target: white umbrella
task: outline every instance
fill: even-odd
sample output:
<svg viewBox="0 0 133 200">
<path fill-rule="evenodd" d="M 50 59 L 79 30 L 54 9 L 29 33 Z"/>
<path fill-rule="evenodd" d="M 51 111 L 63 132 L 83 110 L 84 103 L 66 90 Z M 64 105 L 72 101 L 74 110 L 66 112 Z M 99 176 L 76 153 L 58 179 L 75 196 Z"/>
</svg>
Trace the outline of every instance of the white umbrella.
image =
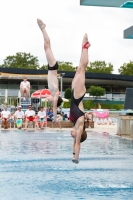
<svg viewBox="0 0 133 200">
<path fill-rule="evenodd" d="M 8 92 L 7 88 L 5 91 L 5 104 L 7 104 Z"/>
</svg>

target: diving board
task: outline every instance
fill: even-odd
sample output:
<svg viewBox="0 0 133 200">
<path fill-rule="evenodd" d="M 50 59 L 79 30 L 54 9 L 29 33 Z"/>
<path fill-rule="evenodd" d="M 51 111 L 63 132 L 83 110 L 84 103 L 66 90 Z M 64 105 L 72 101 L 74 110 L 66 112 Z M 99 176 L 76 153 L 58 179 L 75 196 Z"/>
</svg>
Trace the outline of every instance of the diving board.
<svg viewBox="0 0 133 200">
<path fill-rule="evenodd" d="M 80 0 L 80 5 L 87 6 L 95 6 L 108 7 L 112 7 L 127 8 L 133 8 L 133 0 L 125 1 L 127 0 Z"/>
<path fill-rule="evenodd" d="M 130 27 L 124 30 L 124 39 L 133 39 L 133 26 Z"/>
</svg>

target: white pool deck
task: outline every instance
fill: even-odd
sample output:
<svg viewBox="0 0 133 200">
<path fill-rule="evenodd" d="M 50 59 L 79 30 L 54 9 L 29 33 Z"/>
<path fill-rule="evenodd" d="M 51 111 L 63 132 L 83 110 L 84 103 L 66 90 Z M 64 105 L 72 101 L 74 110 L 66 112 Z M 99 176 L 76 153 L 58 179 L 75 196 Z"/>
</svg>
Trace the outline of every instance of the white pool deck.
<svg viewBox="0 0 133 200">
<path fill-rule="evenodd" d="M 115 135 L 117 134 L 117 124 L 109 125 L 99 125 L 95 124 L 94 128 L 86 128 L 87 133 L 88 132 L 92 131 L 93 132 L 98 132 L 103 133 L 101 132 L 106 132 L 110 134 Z M 64 131 L 69 130 L 70 132 L 71 128 L 60 128 L 62 129 L 58 128 L 53 128 L 47 127 L 43 130 L 45 131 L 48 130 L 53 131 L 57 130 L 59 131 L 60 129 L 61 133 L 64 129 Z M 17 128 L 9 128 L 6 130 L 10 130 L 14 131 L 12 130 L 17 130 Z M 34 130 L 33 128 L 29 128 L 26 130 Z M 1 130 L 4 130 L 2 127 Z M 37 131 L 39 131 L 38 129 Z"/>
</svg>

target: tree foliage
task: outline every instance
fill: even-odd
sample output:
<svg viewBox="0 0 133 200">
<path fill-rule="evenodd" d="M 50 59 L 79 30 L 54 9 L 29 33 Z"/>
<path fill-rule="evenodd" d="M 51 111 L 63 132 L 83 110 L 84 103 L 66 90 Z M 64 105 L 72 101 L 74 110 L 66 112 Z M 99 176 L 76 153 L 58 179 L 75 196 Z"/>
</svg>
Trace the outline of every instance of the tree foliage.
<svg viewBox="0 0 133 200">
<path fill-rule="evenodd" d="M 68 87 L 65 91 L 64 96 L 66 99 L 71 99 L 71 96 L 72 90 L 69 88 Z"/>
<path fill-rule="evenodd" d="M 112 109 L 121 110 L 123 107 L 123 105 L 119 104 L 106 104 L 108 103 L 104 104 L 103 102 L 102 107 L 102 109 Z M 93 102 L 93 100 L 88 100 L 84 101 L 84 108 L 89 110 L 95 108 L 96 110 L 97 106 L 97 103 Z"/>
<path fill-rule="evenodd" d="M 58 62 L 59 66 L 58 70 L 61 71 L 76 71 L 76 67 L 73 67 L 73 64 L 70 62 Z"/>
<path fill-rule="evenodd" d="M 86 72 L 87 70 L 87 72 L 96 73 L 103 73 L 112 74 L 113 70 L 113 65 L 110 63 L 106 64 L 105 61 L 97 61 L 90 63 L 90 66 L 87 66 Z M 58 70 L 61 71 L 76 71 L 77 67 L 77 65 L 75 68 L 71 62 L 59 62 L 61 61 L 58 62 L 59 66 Z M 40 69 L 47 70 L 47 65 L 43 65 Z"/>
<path fill-rule="evenodd" d="M 104 95 L 106 92 L 107 91 L 103 88 L 98 86 L 93 86 L 93 85 L 86 91 L 92 96 L 99 97 Z"/>
<path fill-rule="evenodd" d="M 110 63 L 106 64 L 108 63 L 105 63 L 105 61 L 97 61 L 90 63 L 90 66 L 87 66 L 86 72 L 87 70 L 87 72 L 96 73 L 103 73 L 112 74 L 113 70 L 113 65 Z"/>
<path fill-rule="evenodd" d="M 48 70 L 48 65 L 42 65 L 42 67 L 40 67 L 40 70 Z"/>
<path fill-rule="evenodd" d="M 58 62 L 59 66 L 58 70 L 61 71 L 76 71 L 76 67 L 77 68 L 76 66 L 75 68 L 71 62 L 65 62 L 61 61 L 63 62 L 59 61 Z M 39 69 L 43 70 L 47 70 L 48 68 L 48 66 L 46 65 L 44 65 Z"/>
<path fill-rule="evenodd" d="M 70 101 L 68 102 L 63 102 L 63 106 L 61 107 L 66 108 L 70 108 Z"/>
<path fill-rule="evenodd" d="M 38 62 L 38 58 L 34 56 L 29 53 L 28 54 L 23 52 L 17 52 L 19 53 L 15 53 L 17 54 L 12 56 L 7 56 L 5 60 L 4 61 L 4 65 L 3 63 L 2 67 L 7 68 L 22 68 L 26 69 L 24 68 L 33 69 L 38 69 L 39 66 Z"/>
<path fill-rule="evenodd" d="M 118 70 L 121 75 L 133 75 L 133 61 L 128 62 L 130 63 L 124 63 Z"/>
</svg>

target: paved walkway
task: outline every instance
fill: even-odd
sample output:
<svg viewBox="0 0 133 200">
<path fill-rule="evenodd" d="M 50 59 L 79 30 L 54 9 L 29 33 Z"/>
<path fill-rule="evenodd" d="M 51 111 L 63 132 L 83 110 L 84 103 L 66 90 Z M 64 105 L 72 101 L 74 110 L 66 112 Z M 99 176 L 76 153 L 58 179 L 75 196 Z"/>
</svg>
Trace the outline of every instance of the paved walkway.
<svg viewBox="0 0 133 200">
<path fill-rule="evenodd" d="M 117 125 L 116 123 L 112 125 L 97 125 L 96 123 L 94 128 L 86 128 L 86 131 L 91 132 L 89 131 L 93 132 L 97 132 L 101 133 L 105 132 L 110 134 L 111 135 L 116 135 L 117 137 Z M 48 128 L 44 129 L 44 131 L 48 130 L 53 131 L 61 131 L 59 132 L 65 131 L 69 131 L 72 129 L 70 128 L 61 128 L 63 129 L 57 128 L 52 128 L 46 127 Z M 132 139 L 133 141 L 133 138 L 131 136 L 127 135 L 122 135 L 121 137 L 129 139 Z M 33 131 L 35 131 L 35 130 L 34 128 L 28 128 L 28 130 L 32 132 Z M 16 127 L 16 129 L 12 128 L 7 130 L 13 130 L 11 131 L 16 130 L 18 129 Z M 0 130 L 4 130 L 3 128 Z M 36 130 L 37 131 L 38 131 L 40 130 Z"/>
<path fill-rule="evenodd" d="M 86 128 L 86 131 L 101 132 L 108 132 L 110 134 L 114 134 L 114 136 L 117 132 L 117 124 L 111 125 L 96 125 L 96 123 L 94 128 Z M 48 129 L 46 130 L 54 130 L 52 131 L 59 130 L 57 131 L 61 130 L 60 131 L 66 130 L 67 130 L 67 131 L 72 129 L 70 128 L 60 128 L 62 129 L 58 128 L 52 128 L 48 127 L 45 129 L 44 130 Z M 13 130 L 11 131 L 16 130 L 17 130 L 17 128 L 9 128 L 6 130 Z M 34 128 L 29 128 L 26 130 L 34 130 Z M 2 127 L 1 130 L 4 130 Z"/>
</svg>

